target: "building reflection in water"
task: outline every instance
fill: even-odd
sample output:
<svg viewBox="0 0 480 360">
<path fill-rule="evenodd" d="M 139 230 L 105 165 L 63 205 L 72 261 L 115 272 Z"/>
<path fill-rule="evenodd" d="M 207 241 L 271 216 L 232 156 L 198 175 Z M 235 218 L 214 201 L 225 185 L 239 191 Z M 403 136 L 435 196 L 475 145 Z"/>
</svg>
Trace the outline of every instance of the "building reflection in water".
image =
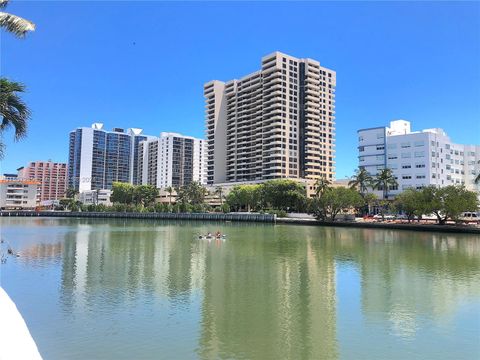
<svg viewBox="0 0 480 360">
<path fill-rule="evenodd" d="M 480 239 L 470 235 L 395 231 L 378 231 L 364 229 L 356 231 L 356 236 L 346 237 L 341 243 L 339 252 L 346 253 L 357 262 L 360 270 L 362 297 L 362 310 L 367 320 L 372 322 L 389 320 L 391 333 L 404 338 L 414 337 L 418 330 L 419 317 L 427 317 L 437 322 L 452 318 L 461 302 L 480 298 Z"/>
<path fill-rule="evenodd" d="M 211 252 L 206 257 L 206 277 L 202 307 L 202 318 L 200 342 L 198 353 L 201 358 L 241 358 L 252 359 L 304 358 L 329 359 L 337 358 L 335 316 L 335 276 L 332 250 L 324 241 L 316 241 L 316 234 L 302 234 L 302 238 L 291 238 L 280 231 L 275 231 L 274 237 L 230 242 L 228 252 L 223 257 Z M 271 257 L 272 252 L 279 255 Z"/>
<path fill-rule="evenodd" d="M 62 303 L 65 312 L 83 311 L 102 305 L 106 310 L 120 308 L 127 303 L 167 303 L 175 309 L 191 307 L 194 301 L 199 301 L 200 313 L 197 355 L 201 358 L 303 358 L 331 359 L 338 358 L 335 268 L 345 262 L 353 262 L 360 275 L 362 312 L 367 321 L 388 321 L 392 333 L 402 337 L 416 336 L 418 317 L 430 317 L 435 320 L 453 313 L 463 299 L 479 297 L 480 244 L 476 238 L 467 236 L 358 229 L 299 227 L 297 238 L 288 226 L 256 226 L 222 225 L 222 231 L 227 231 L 229 236 L 226 242 L 197 240 L 196 234 L 213 230 L 201 225 L 183 226 L 175 223 L 151 224 L 114 221 L 94 224 L 80 223 L 75 232 L 68 232 L 59 248 L 63 257 L 62 284 Z"/>
</svg>

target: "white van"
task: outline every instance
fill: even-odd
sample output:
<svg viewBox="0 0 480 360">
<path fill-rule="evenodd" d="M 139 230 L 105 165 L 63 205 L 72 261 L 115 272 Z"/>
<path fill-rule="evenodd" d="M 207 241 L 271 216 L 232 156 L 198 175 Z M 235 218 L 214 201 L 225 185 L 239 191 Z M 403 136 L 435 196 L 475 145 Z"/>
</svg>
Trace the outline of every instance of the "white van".
<svg viewBox="0 0 480 360">
<path fill-rule="evenodd" d="M 480 223 L 480 212 L 463 212 L 460 217 L 460 220 L 467 222 L 475 222 Z"/>
</svg>

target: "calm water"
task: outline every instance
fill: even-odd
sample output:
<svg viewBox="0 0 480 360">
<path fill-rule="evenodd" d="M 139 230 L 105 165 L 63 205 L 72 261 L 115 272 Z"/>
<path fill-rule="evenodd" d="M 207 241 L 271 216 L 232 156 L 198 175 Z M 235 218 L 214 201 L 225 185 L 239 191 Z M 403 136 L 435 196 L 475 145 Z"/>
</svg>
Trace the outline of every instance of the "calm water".
<svg viewBox="0 0 480 360">
<path fill-rule="evenodd" d="M 25 319 L 44 359 L 399 359 L 478 359 L 480 355 L 480 241 L 479 236 L 419 233 L 399 231 L 310 227 L 258 224 L 235 224 L 155 222 L 136 220 L 42 219 L 0 219 L 1 234 L 21 256 L 1 265 L 1 284 L 14 300 Z M 196 240 L 196 234 L 218 230 L 228 234 L 227 241 Z"/>
</svg>

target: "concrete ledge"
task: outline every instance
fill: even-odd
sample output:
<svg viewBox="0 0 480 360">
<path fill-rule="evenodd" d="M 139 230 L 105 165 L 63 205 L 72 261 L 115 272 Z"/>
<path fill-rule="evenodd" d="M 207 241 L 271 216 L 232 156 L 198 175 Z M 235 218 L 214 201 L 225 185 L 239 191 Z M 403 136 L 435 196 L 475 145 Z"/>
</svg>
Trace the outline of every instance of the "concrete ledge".
<svg viewBox="0 0 480 360">
<path fill-rule="evenodd" d="M 418 224 L 378 223 L 337 221 L 333 222 L 329 221 L 324 222 L 313 219 L 303 219 L 281 218 L 277 218 L 276 222 L 286 224 L 306 225 L 323 226 L 344 227 L 378 229 L 387 229 L 404 230 L 415 231 L 434 232 L 453 233 L 476 234 L 480 235 L 480 228 L 475 227 L 452 225 L 422 224 L 423 225 Z"/>
</svg>

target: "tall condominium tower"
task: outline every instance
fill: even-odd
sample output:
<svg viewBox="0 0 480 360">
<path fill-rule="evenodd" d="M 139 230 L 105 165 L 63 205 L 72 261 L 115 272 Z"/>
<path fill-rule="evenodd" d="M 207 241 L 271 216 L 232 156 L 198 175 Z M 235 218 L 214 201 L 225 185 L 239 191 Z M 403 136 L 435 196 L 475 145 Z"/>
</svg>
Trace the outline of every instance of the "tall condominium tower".
<svg viewBox="0 0 480 360">
<path fill-rule="evenodd" d="M 35 180 L 39 183 L 38 188 L 38 193 L 37 197 L 38 201 L 57 200 L 64 198 L 67 186 L 67 163 L 57 163 L 50 160 L 48 161 L 40 161 L 30 162 L 27 166 L 17 169 L 19 178 L 23 180 Z"/>
<path fill-rule="evenodd" d="M 155 138 L 140 142 L 140 147 L 138 168 L 141 175 L 141 183 L 146 184 L 153 185 L 159 188 L 171 186 L 176 187 L 183 186 L 195 181 L 206 184 L 206 148 L 205 141 L 191 137 L 173 133 L 162 132 L 159 138 Z"/>
<path fill-rule="evenodd" d="M 88 190 L 111 189 L 113 182 L 138 182 L 138 171 L 132 160 L 138 156 L 138 148 L 140 141 L 145 140 L 145 136 L 141 135 L 142 129 L 128 129 L 126 133 L 122 128 L 115 128 L 111 131 L 107 131 L 103 129 L 103 124 L 99 123 L 94 123 L 91 128 L 85 127 L 81 127 L 70 132 L 69 151 L 69 161 L 68 165 L 69 177 L 68 183 L 70 187 L 74 188 L 80 192 Z"/>
<path fill-rule="evenodd" d="M 419 131 L 411 131 L 410 121 L 400 120 L 390 122 L 390 127 L 378 127 L 358 130 L 359 168 L 363 168 L 373 175 L 385 168 L 391 169 L 399 185 L 391 189 L 391 195 L 395 195 L 408 188 L 414 188 L 418 189 L 430 185 L 441 187 L 449 185 L 462 184 L 470 190 L 479 192 L 479 187 L 474 182 L 476 175 L 480 173 L 480 145 L 465 145 L 453 143 L 448 136 L 442 129 L 436 128 Z M 377 192 L 380 197 L 382 192 Z"/>
<path fill-rule="evenodd" d="M 208 184 L 217 183 L 265 180 L 278 178 L 309 179 L 313 180 L 323 177 L 333 180 L 335 173 L 335 143 L 335 97 L 336 75 L 335 71 L 322 67 L 319 62 L 311 59 L 300 59 L 277 52 L 262 58 L 261 69 L 238 80 L 223 82 L 215 80 L 204 84 L 204 93 L 206 105 L 207 173 Z"/>
</svg>

